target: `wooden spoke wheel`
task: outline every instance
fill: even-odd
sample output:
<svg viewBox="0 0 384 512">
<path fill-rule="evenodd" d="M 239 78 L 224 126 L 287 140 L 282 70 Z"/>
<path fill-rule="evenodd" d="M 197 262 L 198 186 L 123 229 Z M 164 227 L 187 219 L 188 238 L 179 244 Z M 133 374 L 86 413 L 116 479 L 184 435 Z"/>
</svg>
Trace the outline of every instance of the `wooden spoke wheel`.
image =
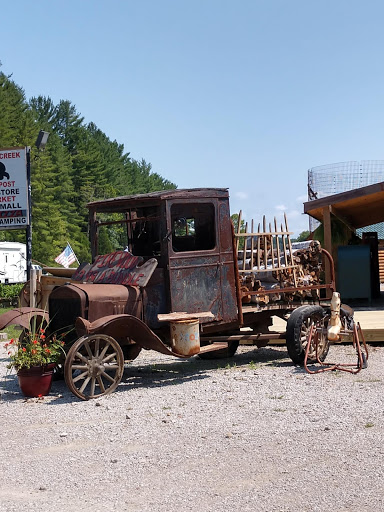
<svg viewBox="0 0 384 512">
<path fill-rule="evenodd" d="M 66 358 L 64 368 L 64 375 L 66 383 L 71 392 L 78 397 L 84 400 L 95 398 L 108 394 L 114 391 L 120 382 L 124 371 L 124 358 L 122 350 L 116 340 L 108 335 L 96 335 L 80 337 L 72 346 L 69 351 Z"/>
</svg>

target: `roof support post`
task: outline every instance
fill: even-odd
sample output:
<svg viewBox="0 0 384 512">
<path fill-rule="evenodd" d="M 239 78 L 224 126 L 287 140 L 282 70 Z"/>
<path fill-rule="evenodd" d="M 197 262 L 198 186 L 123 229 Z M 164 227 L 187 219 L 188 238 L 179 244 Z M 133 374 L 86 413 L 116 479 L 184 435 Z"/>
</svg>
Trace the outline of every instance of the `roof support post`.
<svg viewBox="0 0 384 512">
<path fill-rule="evenodd" d="M 332 240 L 331 217 L 331 213 L 329 205 L 323 207 L 323 217 L 324 239 L 324 247 L 332 256 Z M 327 258 L 323 258 L 325 259 L 325 279 L 326 283 L 330 283 L 331 279 L 331 272 L 330 263 Z M 328 288 L 327 293 L 327 298 L 331 298 L 331 292 Z"/>
</svg>

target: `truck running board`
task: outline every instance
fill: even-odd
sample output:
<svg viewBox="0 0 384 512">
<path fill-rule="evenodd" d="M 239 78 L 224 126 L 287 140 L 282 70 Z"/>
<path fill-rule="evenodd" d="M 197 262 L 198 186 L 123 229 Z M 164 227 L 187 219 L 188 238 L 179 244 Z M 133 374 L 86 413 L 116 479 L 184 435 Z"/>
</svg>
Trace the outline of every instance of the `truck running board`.
<svg viewBox="0 0 384 512">
<path fill-rule="evenodd" d="M 219 343 L 214 343 L 201 347 L 200 348 L 199 354 L 203 353 L 210 352 L 222 349 L 224 349 L 228 348 L 228 343 L 224 343 L 223 342 Z"/>
</svg>

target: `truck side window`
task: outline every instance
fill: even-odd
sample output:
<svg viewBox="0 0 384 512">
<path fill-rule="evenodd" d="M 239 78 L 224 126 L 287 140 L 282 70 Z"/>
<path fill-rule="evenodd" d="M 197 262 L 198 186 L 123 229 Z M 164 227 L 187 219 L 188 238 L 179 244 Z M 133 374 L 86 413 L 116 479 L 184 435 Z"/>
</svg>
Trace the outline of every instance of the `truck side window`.
<svg viewBox="0 0 384 512">
<path fill-rule="evenodd" d="M 213 204 L 209 203 L 197 203 L 193 204 L 173 204 L 171 208 L 172 230 L 172 245 L 173 251 L 178 252 L 206 250 L 214 249 L 216 244 L 215 221 L 215 209 Z"/>
</svg>

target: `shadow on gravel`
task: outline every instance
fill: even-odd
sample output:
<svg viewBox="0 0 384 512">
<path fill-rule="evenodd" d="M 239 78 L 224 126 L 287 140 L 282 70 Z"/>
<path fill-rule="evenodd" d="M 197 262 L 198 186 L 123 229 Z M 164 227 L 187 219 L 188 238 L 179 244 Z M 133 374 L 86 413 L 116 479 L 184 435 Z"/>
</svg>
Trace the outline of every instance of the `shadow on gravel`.
<svg viewBox="0 0 384 512">
<path fill-rule="evenodd" d="M 125 370 L 122 382 L 115 392 L 119 392 L 134 388 L 152 388 L 160 386 L 167 386 L 178 385 L 190 381 L 213 378 L 212 370 L 218 370 L 234 368 L 243 369 L 256 369 L 269 366 L 278 367 L 292 366 L 292 362 L 287 359 L 287 354 L 285 350 L 277 350 L 270 347 L 259 349 L 252 347 L 248 350 L 237 354 L 231 358 L 208 360 L 203 360 L 196 356 L 187 360 L 171 360 L 154 364 L 146 364 L 127 366 Z"/>
<path fill-rule="evenodd" d="M 252 346 L 248 348 L 242 347 L 235 357 L 211 360 L 204 360 L 195 356 L 186 360 L 166 358 L 163 362 L 159 354 L 159 360 L 145 362 L 145 352 L 131 364 L 126 365 L 122 381 L 114 393 L 127 392 L 132 389 L 142 388 L 141 389 L 180 385 L 186 382 L 208 379 L 216 377 L 213 372 L 228 369 L 259 370 L 265 367 L 292 367 L 292 372 L 305 373 L 303 368 L 293 366 L 284 348 L 276 348 L 270 347 L 258 348 Z M 49 405 L 57 405 L 82 401 L 70 393 L 63 379 L 61 380 L 54 380 L 50 395 L 45 399 Z M 16 374 L 9 374 L 0 384 L 0 402 L 26 400 L 20 393 Z"/>
</svg>

